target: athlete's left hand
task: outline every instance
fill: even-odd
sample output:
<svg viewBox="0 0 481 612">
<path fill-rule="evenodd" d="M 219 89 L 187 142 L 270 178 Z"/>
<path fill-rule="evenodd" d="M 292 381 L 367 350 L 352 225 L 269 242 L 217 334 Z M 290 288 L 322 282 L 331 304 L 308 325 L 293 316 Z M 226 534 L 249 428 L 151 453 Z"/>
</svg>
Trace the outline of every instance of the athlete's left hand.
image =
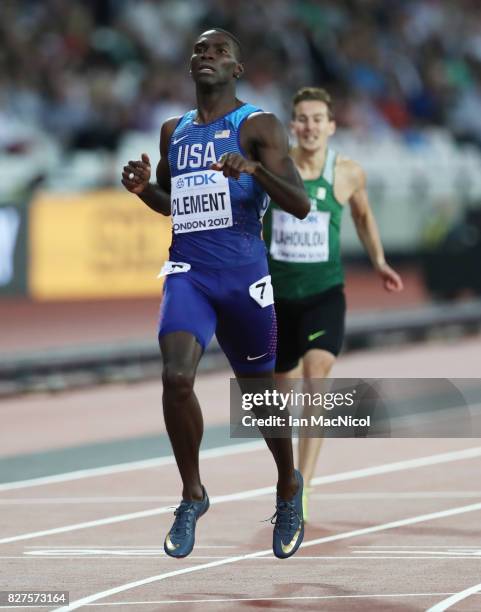
<svg viewBox="0 0 481 612">
<path fill-rule="evenodd" d="M 403 290 L 403 282 L 399 274 L 394 271 L 387 263 L 383 263 L 376 269 L 381 278 L 384 286 L 385 290 L 392 292 L 398 292 Z"/>
<path fill-rule="evenodd" d="M 238 153 L 226 153 L 221 156 L 219 160 L 211 165 L 210 169 L 223 172 L 224 176 L 239 179 L 241 173 L 246 173 L 252 175 L 255 173 L 260 163 L 255 161 L 248 160 Z"/>
</svg>

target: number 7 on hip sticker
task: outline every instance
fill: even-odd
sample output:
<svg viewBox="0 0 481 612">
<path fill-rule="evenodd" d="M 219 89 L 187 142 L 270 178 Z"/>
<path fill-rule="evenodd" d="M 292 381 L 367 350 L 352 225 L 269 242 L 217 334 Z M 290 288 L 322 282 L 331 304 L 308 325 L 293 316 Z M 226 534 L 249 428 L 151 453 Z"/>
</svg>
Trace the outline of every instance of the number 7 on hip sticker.
<svg viewBox="0 0 481 612">
<path fill-rule="evenodd" d="M 256 281 L 249 286 L 249 293 L 252 298 L 263 308 L 272 305 L 274 302 L 273 288 L 271 282 L 271 277 L 272 276 L 268 275 Z"/>
</svg>

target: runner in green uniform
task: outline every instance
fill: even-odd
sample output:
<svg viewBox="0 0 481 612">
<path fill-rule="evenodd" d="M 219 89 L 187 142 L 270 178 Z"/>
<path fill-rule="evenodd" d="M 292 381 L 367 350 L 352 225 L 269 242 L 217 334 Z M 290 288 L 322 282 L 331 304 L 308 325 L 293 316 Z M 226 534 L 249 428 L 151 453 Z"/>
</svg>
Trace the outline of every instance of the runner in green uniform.
<svg viewBox="0 0 481 612">
<path fill-rule="evenodd" d="M 269 261 L 274 291 L 278 324 L 278 345 L 276 372 L 279 378 L 302 378 L 308 387 L 310 379 L 327 377 L 342 346 L 345 316 L 344 277 L 340 253 L 340 237 L 341 219 L 345 203 L 349 204 L 358 235 L 387 291 L 400 291 L 403 287 L 401 278 L 386 262 L 377 226 L 368 201 L 365 173 L 358 163 L 337 154 L 327 146 L 329 137 L 334 134 L 336 127 L 330 95 L 322 88 L 303 88 L 297 92 L 293 99 L 292 131 L 297 139 L 297 145 L 291 152 L 311 202 L 311 212 L 304 220 L 298 220 L 272 203 L 265 218 L 264 235 L 269 251 Z M 299 468 L 304 478 L 306 495 L 313 474 L 322 442 L 321 438 L 301 437 L 299 441 Z"/>
</svg>

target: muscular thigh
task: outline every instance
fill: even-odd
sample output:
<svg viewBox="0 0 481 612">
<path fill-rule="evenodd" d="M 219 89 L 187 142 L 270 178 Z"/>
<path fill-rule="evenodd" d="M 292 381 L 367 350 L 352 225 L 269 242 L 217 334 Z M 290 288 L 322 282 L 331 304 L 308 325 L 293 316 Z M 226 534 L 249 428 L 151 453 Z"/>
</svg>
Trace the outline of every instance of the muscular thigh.
<svg viewBox="0 0 481 612">
<path fill-rule="evenodd" d="M 272 288 L 266 262 L 262 261 L 255 264 L 222 272 L 221 283 L 222 287 L 216 305 L 216 309 L 218 321 L 216 333 L 219 342 L 236 373 L 243 374 L 271 371 L 274 366 L 276 347 L 276 318 L 273 303 Z"/>
<path fill-rule="evenodd" d="M 160 340 L 170 334 L 180 332 L 185 332 L 194 336 L 203 352 L 213 337 L 217 320 L 216 313 L 208 292 L 208 281 L 197 273 L 192 271 L 168 275 L 165 281 L 160 314 L 158 334 Z"/>
</svg>

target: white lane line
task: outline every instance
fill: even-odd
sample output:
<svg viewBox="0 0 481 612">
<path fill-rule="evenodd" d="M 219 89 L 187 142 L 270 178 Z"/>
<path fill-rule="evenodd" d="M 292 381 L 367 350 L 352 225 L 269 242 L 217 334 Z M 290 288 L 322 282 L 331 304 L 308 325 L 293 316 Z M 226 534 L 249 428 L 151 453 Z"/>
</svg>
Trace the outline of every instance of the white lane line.
<svg viewBox="0 0 481 612">
<path fill-rule="evenodd" d="M 478 593 L 481 591 L 481 583 L 480 583 L 451 596 L 444 600 L 443 600 L 427 610 L 427 612 L 442 612 L 446 610 L 458 602 Z"/>
<path fill-rule="evenodd" d="M 481 447 L 478 446 L 458 451 L 453 451 L 425 456 L 413 459 L 406 460 L 374 466 L 342 473 L 345 478 L 340 478 L 341 474 L 335 475 L 337 477 L 335 481 L 331 480 L 331 476 L 319 477 L 313 478 L 311 482 L 312 486 L 327 484 L 331 482 L 338 482 L 344 480 L 350 480 L 372 475 L 375 473 L 376 475 L 395 472 L 413 468 L 425 467 L 437 464 L 466 459 L 476 458 L 481 456 Z"/>
<path fill-rule="evenodd" d="M 172 503 L 178 505 L 179 496 L 147 496 L 125 497 L 73 497 L 69 498 L 61 497 L 31 498 L 10 498 L 0 499 L 0 506 L 31 506 L 35 504 L 42 505 L 78 505 L 113 504 L 117 505 L 126 504 L 153 503 Z M 321 501 L 342 500 L 376 500 L 380 499 L 384 501 L 403 499 L 409 500 L 440 499 L 481 499 L 481 491 L 464 493 L 460 492 L 431 492 L 394 493 L 390 492 L 340 493 L 326 494 L 318 493 L 311 494 L 309 499 Z"/>
<path fill-rule="evenodd" d="M 333 483 L 357 479 L 382 474 L 395 472 L 438 464 L 474 458 L 481 456 L 481 447 L 432 455 L 369 467 L 315 478 L 311 481 L 313 485 Z M 127 521 L 152 517 L 173 512 L 170 506 L 106 517 L 99 519 L 39 531 L 21 534 L 0 539 L 0 544 L 4 544 L 46 536 L 69 532 Z M 210 499 L 211 504 L 224 503 L 254 498 L 274 492 L 274 485 L 255 489 L 243 491 L 237 493 L 215 496 Z"/>
<path fill-rule="evenodd" d="M 91 604 L 87 607 L 142 605 L 183 604 L 192 604 L 199 603 L 203 604 L 237 602 L 275 601 L 304 600 L 323 600 L 348 599 L 393 598 L 418 597 L 441 596 L 452 594 L 448 592 L 438 592 L 436 593 L 407 593 L 385 594 L 341 595 L 309 596 L 264 597 L 250 598 L 224 598 L 196 600 L 195 599 L 175 600 L 128 601 L 120 602 L 107 602 Z M 0 609 L 11 609 L 11 606 L 0 606 Z M 35 608 L 40 608 L 49 607 L 40 605 Z M 18 608 L 24 608 L 30 606 L 15 606 Z"/>
<path fill-rule="evenodd" d="M 480 558 L 472 555 L 462 556 L 452 555 L 440 556 L 398 556 L 394 555 L 384 556 L 347 556 L 336 555 L 332 556 L 298 556 L 290 562 L 298 562 L 308 560 L 349 560 L 357 562 L 360 559 L 372 561 L 373 563 L 379 560 L 403 560 L 407 559 L 411 560 L 416 559 L 452 561 L 465 560 L 474 560 L 479 562 Z M 153 556 L 160 560 L 163 557 L 167 558 L 163 550 L 156 555 L 151 555 L 147 554 L 143 555 L 136 554 L 126 555 L 112 555 L 104 556 L 100 554 L 91 555 L 83 554 L 59 555 L 48 554 L 44 555 L 0 555 L 0 559 L 19 559 L 26 560 L 30 559 L 41 560 L 82 559 L 89 557 L 95 557 L 96 562 L 98 560 L 133 559 L 141 557 L 145 558 Z M 217 559 L 226 558 L 225 555 L 190 555 L 188 559 Z M 272 557 L 263 557 L 257 560 L 264 561 L 278 561 L 273 555 Z"/>
<path fill-rule="evenodd" d="M 220 560 L 171 571 L 128 583 L 87 596 L 72 602 L 67 606 L 58 607 L 58 612 L 67 612 L 128 590 L 170 578 L 199 571 L 250 559 L 272 555 L 272 548 L 254 553 L 225 558 Z M 302 548 L 310 547 L 326 543 L 397 528 L 474 511 L 481 510 L 481 503 L 415 516 L 369 527 L 315 539 L 303 543 Z"/>
<path fill-rule="evenodd" d="M 263 597 L 251 598 L 234 598 L 186 600 L 169 600 L 126 602 L 113 602 L 93 603 L 86 607 L 125 605 L 140 605 L 177 604 L 181 603 L 185 604 L 200 603 L 206 604 L 215 603 L 241 602 L 272 601 L 314 600 L 360 599 L 381 598 L 429 597 L 434 596 L 452 595 L 451 593 L 398 593 L 394 594 L 376 594 L 342 595 L 308 596 Z"/>
<path fill-rule="evenodd" d="M 426 559 L 429 555 L 436 556 L 442 556 L 443 558 L 450 557 L 455 557 L 459 556 L 464 558 L 467 556 L 481 558 L 481 550 L 476 550 L 464 551 L 460 550 L 454 551 L 432 551 L 424 549 L 419 551 L 413 550 L 397 550 L 395 549 L 386 551 L 378 550 L 380 551 L 354 550 L 353 553 L 358 557 L 361 555 L 368 555 L 369 553 L 377 558 L 378 554 L 384 554 L 389 553 L 395 555 L 414 555 L 410 558 L 415 558 L 415 555 L 423 555 Z"/>
<path fill-rule="evenodd" d="M 182 603 L 186 604 L 201 603 L 205 604 L 218 603 L 241 602 L 271 601 L 324 600 L 351 599 L 388 598 L 421 597 L 450 595 L 450 593 L 398 593 L 394 594 L 384 594 L 336 595 L 314 596 L 293 596 L 277 597 L 237 598 L 199 599 L 146 601 L 107 603 L 93 603 L 88 607 L 103 606 L 126 605 L 140 605 L 177 604 Z"/>
<path fill-rule="evenodd" d="M 390 549 L 385 551 L 388 552 L 392 549 L 426 549 L 441 548 L 445 549 L 478 550 L 481 546 L 481 544 L 477 546 L 465 545 L 467 546 L 457 545 L 443 544 L 445 545 L 359 545 L 351 546 L 348 548 L 365 549 Z"/>
<path fill-rule="evenodd" d="M 98 468 L 91 468 L 49 476 L 0 484 L 0 492 L 30 487 L 40 486 L 88 478 L 108 475 L 175 464 L 175 458 L 171 454 L 170 456 L 111 465 Z M 266 447 L 263 439 L 250 442 L 230 445 L 200 451 L 200 459 L 215 458 L 241 453 L 256 451 Z M 461 451 L 453 451 L 443 454 L 447 456 L 460 452 L 465 454 L 465 458 L 473 458 L 481 455 L 481 447 L 474 447 Z M 313 479 L 312 484 L 324 484 L 323 477 Z M 433 455 L 434 458 L 442 455 Z"/>
<path fill-rule="evenodd" d="M 117 505 L 124 504 L 153 502 L 162 503 L 172 502 L 178 504 L 178 496 L 150 496 L 128 497 L 98 497 L 77 497 L 67 498 L 59 497 L 37 498 L 12 498 L 0 499 L 0 506 L 26 505 L 31 506 L 35 504 L 43 505 L 84 504 L 115 504 Z"/>
<path fill-rule="evenodd" d="M 375 500 L 380 499 L 384 501 L 403 499 L 413 500 L 420 499 L 450 499 L 454 498 L 461 499 L 469 499 L 467 498 L 481 499 L 481 491 L 423 491 L 403 492 L 381 491 L 376 492 L 336 493 L 314 493 L 309 496 L 309 500 L 318 500 L 322 501 L 337 500 Z"/>
<path fill-rule="evenodd" d="M 167 513 L 173 513 L 173 507 L 165 507 L 161 508 L 156 508 L 149 510 L 113 516 L 107 517 L 103 519 L 98 519 L 49 529 L 12 536 L 0 539 L 0 544 L 4 544 L 46 536 L 69 532 L 106 525 L 109 525 L 130 520 L 134 520 L 156 516 Z"/>
<path fill-rule="evenodd" d="M 25 546 L 25 549 L 57 550 L 61 551 L 65 549 L 71 550 L 75 549 L 79 550 L 84 549 L 94 549 L 99 545 L 97 544 L 78 546 L 47 546 L 43 545 L 29 546 Z M 102 545 L 102 549 L 116 549 L 127 550 L 131 549 L 136 550 L 152 550 L 157 547 L 144 545 L 134 546 L 108 545 Z M 233 545 L 205 545 L 196 543 L 196 549 L 202 548 L 203 549 L 228 549 L 239 548 L 239 546 Z"/>
<path fill-rule="evenodd" d="M 119 505 L 123 504 L 150 503 L 172 503 L 178 505 L 179 496 L 146 496 L 124 497 L 56 497 L 34 498 L 27 497 L 23 498 L 10 498 L 0 499 L 0 506 L 31 506 L 35 504 L 42 505 L 67 505 L 112 504 Z M 395 493 L 386 491 L 386 492 L 335 493 L 329 494 L 317 493 L 311 494 L 309 499 L 321 501 L 342 500 L 376 500 L 380 499 L 384 501 L 403 499 L 412 500 L 423 499 L 481 499 L 481 491 L 465 492 L 460 491 L 454 492 L 427 492 Z"/>
<path fill-rule="evenodd" d="M 98 468 L 92 468 L 80 470 L 49 476 L 0 484 L 0 492 L 23 488 L 47 485 L 62 482 L 73 481 L 81 479 L 127 472 L 144 469 L 148 469 L 175 464 L 175 459 L 173 455 L 169 456 L 123 463 L 106 466 Z M 265 443 L 262 439 L 256 441 L 218 447 L 204 450 L 200 452 L 200 459 L 216 458 L 241 453 L 250 452 L 265 448 Z"/>
</svg>

